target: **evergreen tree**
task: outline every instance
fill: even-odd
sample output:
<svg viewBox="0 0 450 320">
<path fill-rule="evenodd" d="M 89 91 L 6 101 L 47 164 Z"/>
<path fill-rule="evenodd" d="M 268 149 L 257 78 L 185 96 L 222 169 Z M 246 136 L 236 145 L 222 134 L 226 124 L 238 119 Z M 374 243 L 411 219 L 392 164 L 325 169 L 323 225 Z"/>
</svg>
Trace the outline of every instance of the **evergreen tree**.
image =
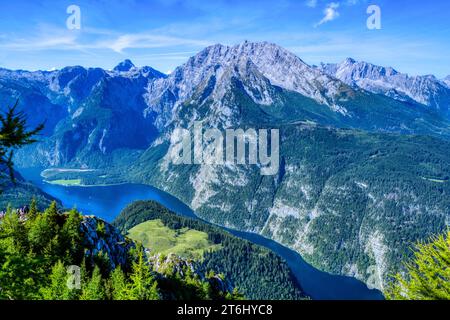
<svg viewBox="0 0 450 320">
<path fill-rule="evenodd" d="M 51 240 L 53 236 L 54 232 L 51 225 L 44 215 L 38 215 L 29 227 L 28 236 L 29 243 L 30 241 L 31 250 L 36 253 L 41 253 Z"/>
<path fill-rule="evenodd" d="M 38 290 L 40 284 L 45 276 L 44 270 L 40 267 L 38 259 L 35 258 L 31 255 L 15 254 L 7 254 L 3 253 L 3 257 L 0 256 L 0 299 L 17 300 L 28 300 L 40 298 Z"/>
<path fill-rule="evenodd" d="M 58 212 L 57 205 L 56 201 L 53 201 L 49 207 L 49 208 L 46 209 L 44 213 L 44 217 L 48 220 L 48 222 L 55 226 L 57 225 L 58 216 Z"/>
<path fill-rule="evenodd" d="M 41 291 L 43 299 L 48 300 L 70 300 L 74 298 L 74 294 L 67 284 L 68 276 L 66 268 L 62 262 L 58 261 L 53 267 L 49 278 L 50 282 L 48 286 L 43 288 Z"/>
<path fill-rule="evenodd" d="M 11 179 L 14 181 L 13 158 L 15 150 L 23 146 L 36 142 L 34 138 L 43 128 L 43 123 L 34 129 L 29 131 L 27 129 L 27 123 L 25 115 L 23 112 L 17 112 L 16 107 L 17 109 L 18 102 L 16 102 L 15 106 L 9 108 L 7 112 L 3 114 L 0 113 L 0 168 L 6 168 Z"/>
<path fill-rule="evenodd" d="M 52 265 L 58 261 L 58 260 L 66 257 L 66 251 L 60 239 L 60 235 L 57 233 L 45 246 L 42 253 L 47 261 Z"/>
<path fill-rule="evenodd" d="M 90 280 L 86 284 L 82 286 L 82 291 L 80 299 L 83 300 L 104 300 L 106 297 L 104 282 L 101 275 L 100 269 L 96 266 L 93 271 Z"/>
<path fill-rule="evenodd" d="M 80 232 L 80 225 L 82 220 L 82 216 L 80 214 L 76 209 L 72 209 L 69 213 L 63 226 L 61 230 L 61 240 L 62 244 L 66 251 L 67 259 L 71 264 L 82 259 L 83 254 L 82 245 L 82 238 Z"/>
<path fill-rule="evenodd" d="M 125 275 L 120 266 L 119 266 L 111 273 L 109 283 L 110 281 L 111 299 L 114 300 L 127 300 L 129 299 L 127 290 L 128 290 L 126 279 Z"/>
<path fill-rule="evenodd" d="M 428 243 L 417 243 L 412 261 L 405 263 L 406 270 L 405 275 L 397 274 L 386 292 L 386 298 L 393 300 L 450 300 L 450 229 L 446 234 L 431 238 Z"/>
<path fill-rule="evenodd" d="M 5 250 L 11 253 L 26 253 L 28 248 L 27 231 L 18 214 L 16 211 L 14 211 L 8 206 L 7 210 L 4 216 L 0 225 L 1 231 L 4 236 L 6 240 L 6 246 Z"/>
<path fill-rule="evenodd" d="M 35 197 L 33 197 L 31 202 L 30 205 L 27 217 L 28 217 L 29 220 L 34 220 L 38 213 L 37 201 Z"/>
<path fill-rule="evenodd" d="M 231 293 L 227 293 L 225 298 L 228 300 L 245 300 L 245 296 L 240 292 L 238 288 L 234 288 L 232 292 Z"/>
<path fill-rule="evenodd" d="M 131 283 L 128 292 L 129 298 L 132 300 L 159 300 L 159 295 L 157 287 L 157 283 L 152 275 L 149 267 L 146 262 L 146 261 L 142 247 L 137 248 L 137 256 L 136 261 L 133 262 L 132 267 L 132 272 L 130 276 Z"/>
<path fill-rule="evenodd" d="M 104 222 L 99 220 L 100 221 L 97 221 L 96 231 L 100 237 L 104 237 L 106 232 L 105 225 L 105 223 Z"/>
<path fill-rule="evenodd" d="M 58 220 L 59 216 L 56 202 L 54 200 L 49 207 L 44 211 L 43 217 L 43 221 L 40 221 L 43 233 L 43 240 L 36 239 L 40 244 L 43 248 L 44 255 L 52 262 L 52 264 L 57 262 L 60 258 L 64 256 L 65 252 L 64 252 L 60 237 L 60 228 L 58 224 Z"/>
<path fill-rule="evenodd" d="M 112 270 L 110 270 L 111 264 L 110 259 L 107 253 L 102 250 L 100 250 L 93 258 L 94 264 L 98 266 L 103 272 L 102 274 L 105 276 Z"/>
</svg>

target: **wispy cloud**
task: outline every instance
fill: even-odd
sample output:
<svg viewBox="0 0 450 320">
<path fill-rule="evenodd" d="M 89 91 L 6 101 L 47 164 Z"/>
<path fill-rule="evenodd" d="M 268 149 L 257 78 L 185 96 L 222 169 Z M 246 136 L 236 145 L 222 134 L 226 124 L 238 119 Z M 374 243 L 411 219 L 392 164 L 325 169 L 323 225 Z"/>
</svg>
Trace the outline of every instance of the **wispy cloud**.
<svg viewBox="0 0 450 320">
<path fill-rule="evenodd" d="M 0 48 L 20 51 L 39 50 L 45 50 L 57 48 L 66 48 L 76 46 L 76 36 L 49 36 L 37 38 L 29 39 L 19 39 L 13 42 L 0 43 Z"/>
<path fill-rule="evenodd" d="M 134 49 L 157 48 L 180 46 L 186 45 L 203 46 L 209 45 L 210 43 L 206 41 L 200 40 L 158 35 L 142 33 L 137 34 L 128 34 L 122 35 L 116 38 L 103 41 L 93 44 L 97 48 L 107 48 L 119 53 L 123 53 L 124 49 Z"/>
<path fill-rule="evenodd" d="M 319 22 L 315 24 L 315 27 L 317 27 L 323 24 L 334 20 L 340 16 L 338 9 L 340 7 L 340 3 L 336 2 L 333 2 L 328 4 L 324 10 L 324 16 Z"/>
<path fill-rule="evenodd" d="M 64 29 L 55 29 L 50 32 L 46 31 L 44 36 L 33 36 L 17 39 L 14 41 L 7 41 L 0 38 L 0 48 L 15 51 L 31 51 L 54 50 L 66 51 L 67 50 L 77 50 L 85 52 L 92 49 L 111 50 L 117 53 L 123 54 L 125 50 L 130 49 L 168 48 L 181 46 L 195 46 L 202 47 L 212 44 L 207 41 L 167 35 L 159 35 L 152 31 L 144 33 L 134 33 L 120 34 L 112 31 L 102 30 L 102 31 L 91 29 L 85 29 L 80 32 L 69 31 Z"/>
</svg>

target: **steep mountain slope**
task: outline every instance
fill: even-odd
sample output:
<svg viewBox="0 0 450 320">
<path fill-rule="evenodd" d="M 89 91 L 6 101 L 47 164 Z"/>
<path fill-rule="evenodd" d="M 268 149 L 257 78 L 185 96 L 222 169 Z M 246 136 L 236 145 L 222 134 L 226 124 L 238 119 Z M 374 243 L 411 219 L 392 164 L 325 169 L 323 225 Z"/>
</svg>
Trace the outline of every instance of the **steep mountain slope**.
<svg viewBox="0 0 450 320">
<path fill-rule="evenodd" d="M 450 75 L 448 76 L 444 79 L 443 78 L 443 82 L 450 88 Z"/>
<path fill-rule="evenodd" d="M 30 126 L 35 127 L 41 123 L 45 123 L 43 134 L 47 136 L 52 134 L 57 123 L 68 115 L 67 110 L 62 106 L 51 101 L 47 96 L 42 94 L 40 86 L 41 81 L 48 81 L 48 73 L 43 73 L 38 75 L 33 74 L 38 80 L 28 77 L 19 77 L 15 72 L 0 70 L 0 107 L 3 112 L 9 106 L 14 106 L 18 101 L 18 106 L 17 110 L 25 112 L 28 117 Z"/>
<path fill-rule="evenodd" d="M 383 94 L 398 100 L 405 101 L 415 101 L 445 114 L 446 116 L 450 116 L 450 89 L 435 77 L 431 75 L 427 76 L 410 76 L 399 72 L 390 67 L 386 68 L 365 62 L 358 62 L 349 58 L 338 64 L 321 64 L 319 69 L 353 87 L 358 87 L 369 91 L 375 93 Z"/>
<path fill-rule="evenodd" d="M 259 167 L 248 165 L 173 165 L 166 156 L 168 144 L 164 143 L 149 149 L 129 172 L 133 180 L 154 185 L 180 198 L 205 219 L 226 226 L 262 234 L 296 250 L 317 267 L 330 272 L 355 276 L 366 282 L 370 276 L 367 271 L 371 266 L 377 271 L 377 288 L 382 288 L 391 273 L 397 270 L 402 256 L 409 253 L 410 243 L 442 230 L 450 224 L 449 212 L 450 170 L 449 143 L 428 137 L 374 134 L 350 130 L 325 128 L 306 124 L 286 125 L 281 128 L 280 170 L 276 176 L 261 176 Z"/>
<path fill-rule="evenodd" d="M 149 67 L 135 68 L 129 60 L 122 63 L 112 71 L 107 71 L 97 68 L 68 67 L 55 72 L 33 72 L 0 70 L 0 102 L 3 108 L 19 99 L 19 107 L 32 119 L 31 124 L 45 122 L 46 126 L 45 136 L 41 143 L 22 149 L 16 158 L 19 166 L 52 166 L 68 164 L 72 162 L 77 166 L 108 166 L 115 154 L 132 154 L 147 147 L 150 141 L 154 140 L 156 130 L 151 119 L 146 119 L 142 113 L 146 106 L 143 95 L 148 82 L 164 75 Z"/>
<path fill-rule="evenodd" d="M 156 115 L 158 128 L 163 128 L 173 123 L 177 125 L 187 119 L 191 122 L 197 119 L 207 120 L 214 126 L 229 127 L 244 121 L 282 123 L 303 120 L 311 120 L 322 124 L 371 130 L 448 135 L 449 123 L 433 112 L 426 110 L 414 101 L 402 102 L 386 98 L 349 86 L 320 70 L 308 65 L 295 55 L 276 45 L 269 43 L 245 43 L 231 47 L 217 45 L 209 47 L 190 59 L 187 63 L 176 69 L 169 77 L 149 83 L 147 98 L 148 113 Z M 249 115 L 247 119 L 240 119 L 238 113 L 242 111 L 240 107 L 244 102 Z M 250 108 L 249 104 L 256 106 Z"/>
</svg>

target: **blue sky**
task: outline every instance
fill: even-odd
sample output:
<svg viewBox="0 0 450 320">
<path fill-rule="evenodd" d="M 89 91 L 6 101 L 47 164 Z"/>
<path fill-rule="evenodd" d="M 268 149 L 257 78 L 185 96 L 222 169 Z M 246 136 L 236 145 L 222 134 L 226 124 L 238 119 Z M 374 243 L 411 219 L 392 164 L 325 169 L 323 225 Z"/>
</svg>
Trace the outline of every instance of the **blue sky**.
<svg viewBox="0 0 450 320">
<path fill-rule="evenodd" d="M 187 1 L 171 0 L 73 0 L 69 1 L 39 0 L 32 1 L 18 0 L 10 1 L 0 0 L 0 66 L 12 69 L 48 70 L 69 65 L 97 66 L 110 69 L 123 59 L 129 58 L 138 66 L 149 65 L 163 72 L 172 70 L 207 45 L 221 43 L 230 45 L 239 43 L 245 40 L 274 42 L 292 51 L 308 63 L 337 62 L 349 57 L 395 68 L 411 74 L 434 74 L 440 78 L 450 74 L 450 1 L 444 0 L 421 1 L 417 0 L 313 0 L 191 0 Z M 367 7 L 372 3 L 381 7 L 382 30 L 369 30 L 366 25 Z M 67 15 L 66 10 L 69 5 L 78 5 L 81 10 L 81 30 L 69 30 L 66 26 Z"/>
</svg>

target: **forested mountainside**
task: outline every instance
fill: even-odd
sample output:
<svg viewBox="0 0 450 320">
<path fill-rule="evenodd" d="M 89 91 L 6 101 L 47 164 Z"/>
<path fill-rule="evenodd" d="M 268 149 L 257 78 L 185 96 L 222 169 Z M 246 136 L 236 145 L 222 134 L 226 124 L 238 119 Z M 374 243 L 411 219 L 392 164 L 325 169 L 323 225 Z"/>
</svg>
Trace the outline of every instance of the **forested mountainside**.
<svg viewBox="0 0 450 320">
<path fill-rule="evenodd" d="M 377 266 L 380 288 L 387 280 L 389 275 L 396 271 L 404 255 L 408 255 L 410 243 L 443 230 L 449 224 L 448 207 L 449 209 L 450 144 L 431 137 L 377 134 L 347 130 L 326 128 L 306 123 L 281 127 L 281 166 L 277 176 L 261 176 L 257 166 L 211 166 L 203 165 L 181 166 L 168 163 L 164 145 L 149 149 L 140 163 L 129 171 L 135 180 L 152 184 L 178 197 L 191 206 L 200 216 L 209 221 L 238 229 L 260 233 L 298 251 L 309 261 L 321 269 L 334 273 L 352 275 L 365 281 L 370 275 L 365 271 L 371 266 Z"/>
<path fill-rule="evenodd" d="M 10 176 L 5 172 L 0 172 L 0 211 L 5 211 L 9 205 L 13 208 L 22 208 L 30 204 L 33 198 L 37 200 L 37 202 L 42 210 L 50 205 L 55 199 L 38 188 L 31 183 L 25 181 L 19 173 L 15 171 L 15 180 L 11 182 Z"/>
<path fill-rule="evenodd" d="M 241 295 L 227 284 L 227 280 L 210 269 L 207 273 L 196 270 L 192 264 L 181 258 L 147 257 L 142 247 L 120 233 L 115 227 L 93 216 L 82 216 L 75 209 L 68 212 L 59 212 L 54 201 L 44 212 L 40 213 L 34 200 L 28 210 L 17 211 L 10 209 L 0 217 L 0 299 L 19 300 L 45 299 L 52 300 L 150 300 L 167 299 L 171 300 L 208 299 L 241 299 Z"/>
<path fill-rule="evenodd" d="M 136 240 L 143 240 L 145 245 L 149 245 L 150 254 L 156 250 L 159 254 L 164 250 L 171 252 L 176 251 L 193 259 L 198 269 L 203 271 L 214 270 L 220 273 L 247 298 L 259 300 L 293 300 L 306 298 L 300 287 L 286 263 L 280 257 L 268 250 L 236 237 L 218 228 L 204 222 L 177 215 L 154 201 L 138 201 L 126 207 L 113 223 L 121 231 Z M 182 236 L 181 243 L 177 243 L 175 237 Z"/>
<path fill-rule="evenodd" d="M 137 68 L 127 61 L 111 71 L 71 67 L 52 72 L 0 71 L 0 97 L 15 97 L 24 102 L 21 106 L 27 113 L 42 107 L 42 115 L 55 116 L 42 142 L 25 148 L 17 154 L 16 163 L 20 166 L 66 167 L 91 170 L 77 173 L 83 183 L 138 182 L 153 185 L 180 198 L 206 220 L 247 231 L 257 232 L 293 248 L 322 270 L 368 279 L 368 267 L 376 268 L 379 288 L 383 287 L 390 273 L 396 271 L 410 243 L 442 230 L 449 225 L 449 124 L 446 101 L 447 90 L 441 84 L 423 80 L 406 99 L 347 81 L 348 77 L 341 79 L 330 71 L 309 65 L 293 54 L 274 44 L 245 42 L 235 46 L 214 45 L 203 50 L 166 76 L 147 67 Z M 258 166 L 210 166 L 204 165 L 174 166 L 166 155 L 174 128 L 192 129 L 194 121 L 200 121 L 204 128 L 281 129 L 280 170 L 276 176 L 262 177 Z M 389 78 L 393 71 L 379 70 L 380 75 L 386 74 L 386 83 L 396 84 L 397 80 Z M 368 77 L 378 69 L 371 72 L 359 76 Z"/>
</svg>

